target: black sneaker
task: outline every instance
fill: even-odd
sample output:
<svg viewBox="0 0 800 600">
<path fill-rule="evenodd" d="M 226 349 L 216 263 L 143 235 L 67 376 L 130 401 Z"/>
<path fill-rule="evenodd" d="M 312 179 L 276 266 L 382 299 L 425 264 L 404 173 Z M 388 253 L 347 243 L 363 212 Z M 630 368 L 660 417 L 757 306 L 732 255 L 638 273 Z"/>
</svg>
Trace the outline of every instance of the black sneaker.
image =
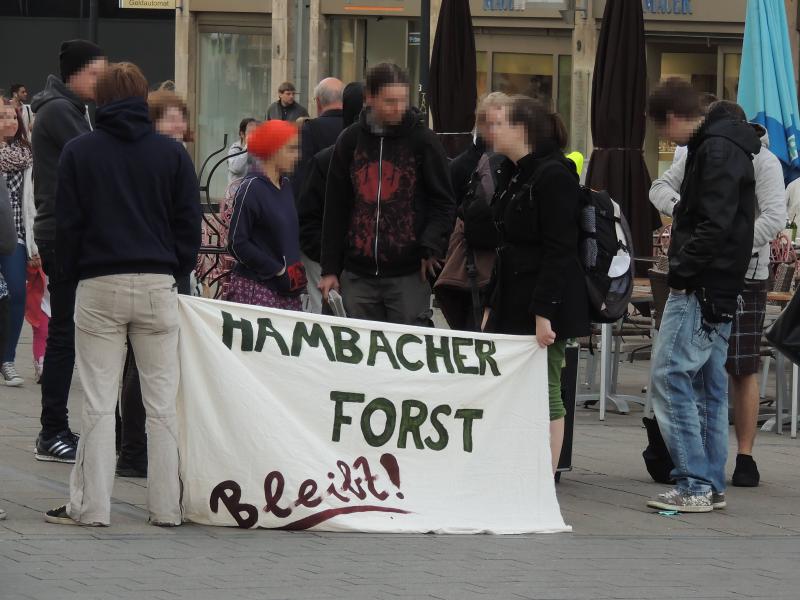
<svg viewBox="0 0 800 600">
<path fill-rule="evenodd" d="M 55 462 L 74 464 L 77 450 L 78 440 L 78 435 L 68 431 L 64 431 L 49 439 L 43 439 L 41 434 L 37 437 L 35 453 L 35 458 L 40 461 Z"/>
<path fill-rule="evenodd" d="M 116 474 L 118 477 L 133 478 L 147 478 L 147 463 L 143 464 L 129 463 L 121 458 L 117 461 Z"/>
<path fill-rule="evenodd" d="M 753 458 L 749 455 L 737 454 L 736 465 L 732 478 L 732 485 L 738 487 L 758 487 L 760 480 L 760 474 Z"/>
<path fill-rule="evenodd" d="M 724 493 L 720 493 L 712 492 L 711 502 L 714 509 L 717 510 L 725 509 L 727 506 L 726 498 Z"/>
<path fill-rule="evenodd" d="M 45 513 L 45 521 L 52 524 L 69 525 L 77 525 L 91 527 L 106 527 L 106 525 L 101 523 L 85 523 L 77 521 L 70 517 L 67 512 L 66 504 Z"/>
</svg>

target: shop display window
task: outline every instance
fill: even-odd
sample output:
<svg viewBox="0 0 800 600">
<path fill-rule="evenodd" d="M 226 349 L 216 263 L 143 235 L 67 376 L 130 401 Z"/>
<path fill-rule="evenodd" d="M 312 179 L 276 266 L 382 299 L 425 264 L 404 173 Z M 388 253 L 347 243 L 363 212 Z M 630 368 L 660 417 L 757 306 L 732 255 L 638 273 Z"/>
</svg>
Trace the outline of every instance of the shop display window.
<svg viewBox="0 0 800 600">
<path fill-rule="evenodd" d="M 229 147 L 238 137 L 238 127 L 242 118 L 251 117 L 264 120 L 268 106 L 278 97 L 270 88 L 271 54 L 271 41 L 269 33 L 246 33 L 200 30 L 199 37 L 197 143 L 196 159 L 199 165 L 209 155 L 220 148 L 227 132 Z M 210 189 L 212 198 L 218 200 L 223 197 L 227 183 L 227 171 L 223 164 L 215 173 Z"/>
</svg>

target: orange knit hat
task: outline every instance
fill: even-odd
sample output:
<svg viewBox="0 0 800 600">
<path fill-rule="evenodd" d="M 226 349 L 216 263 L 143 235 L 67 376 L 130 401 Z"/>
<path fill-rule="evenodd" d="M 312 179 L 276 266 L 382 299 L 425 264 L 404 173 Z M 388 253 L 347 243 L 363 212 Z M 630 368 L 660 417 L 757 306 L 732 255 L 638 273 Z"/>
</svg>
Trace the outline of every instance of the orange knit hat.
<svg viewBox="0 0 800 600">
<path fill-rule="evenodd" d="M 253 130 L 247 138 L 248 152 L 253 155 L 263 160 L 267 160 L 293 139 L 298 133 L 297 127 L 293 124 L 280 120 L 270 120 L 263 123 Z"/>
</svg>

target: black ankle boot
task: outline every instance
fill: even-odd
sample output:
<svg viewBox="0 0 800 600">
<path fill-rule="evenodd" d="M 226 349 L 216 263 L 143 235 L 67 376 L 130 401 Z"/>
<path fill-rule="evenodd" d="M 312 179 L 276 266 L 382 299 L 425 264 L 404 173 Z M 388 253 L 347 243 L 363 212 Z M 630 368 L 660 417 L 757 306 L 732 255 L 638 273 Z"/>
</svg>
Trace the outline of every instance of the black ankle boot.
<svg viewBox="0 0 800 600">
<path fill-rule="evenodd" d="M 732 485 L 738 487 L 758 487 L 760 480 L 760 475 L 754 460 L 750 455 L 737 454 L 736 465 L 732 478 Z"/>
</svg>

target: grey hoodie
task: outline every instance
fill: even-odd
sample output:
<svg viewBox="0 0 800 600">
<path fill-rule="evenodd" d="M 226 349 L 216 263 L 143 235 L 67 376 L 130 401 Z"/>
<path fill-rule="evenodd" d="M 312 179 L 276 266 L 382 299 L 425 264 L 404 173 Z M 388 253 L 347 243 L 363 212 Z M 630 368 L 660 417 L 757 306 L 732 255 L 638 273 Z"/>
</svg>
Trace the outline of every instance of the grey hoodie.
<svg viewBox="0 0 800 600">
<path fill-rule="evenodd" d="M 746 275 L 747 280 L 767 280 L 769 273 L 769 244 L 784 227 L 786 222 L 786 193 L 784 185 L 783 170 L 779 160 L 769 149 L 769 139 L 766 130 L 759 125 L 753 124 L 761 139 L 762 150 L 752 158 L 755 176 L 756 216 L 753 245 L 753 253 Z M 672 216 L 674 206 L 680 199 L 680 190 L 683 180 L 687 154 L 683 152 L 660 178 L 654 181 L 649 192 L 650 201 L 663 215 Z"/>
<path fill-rule="evenodd" d="M 36 116 L 32 139 L 34 159 L 34 197 L 37 215 L 34 224 L 34 236 L 36 240 L 54 241 L 56 233 L 55 206 L 57 174 L 57 169 L 62 150 L 68 141 L 80 135 L 92 131 L 85 103 L 57 77 L 49 74 L 44 91 L 35 96 L 31 105 Z"/>
</svg>

